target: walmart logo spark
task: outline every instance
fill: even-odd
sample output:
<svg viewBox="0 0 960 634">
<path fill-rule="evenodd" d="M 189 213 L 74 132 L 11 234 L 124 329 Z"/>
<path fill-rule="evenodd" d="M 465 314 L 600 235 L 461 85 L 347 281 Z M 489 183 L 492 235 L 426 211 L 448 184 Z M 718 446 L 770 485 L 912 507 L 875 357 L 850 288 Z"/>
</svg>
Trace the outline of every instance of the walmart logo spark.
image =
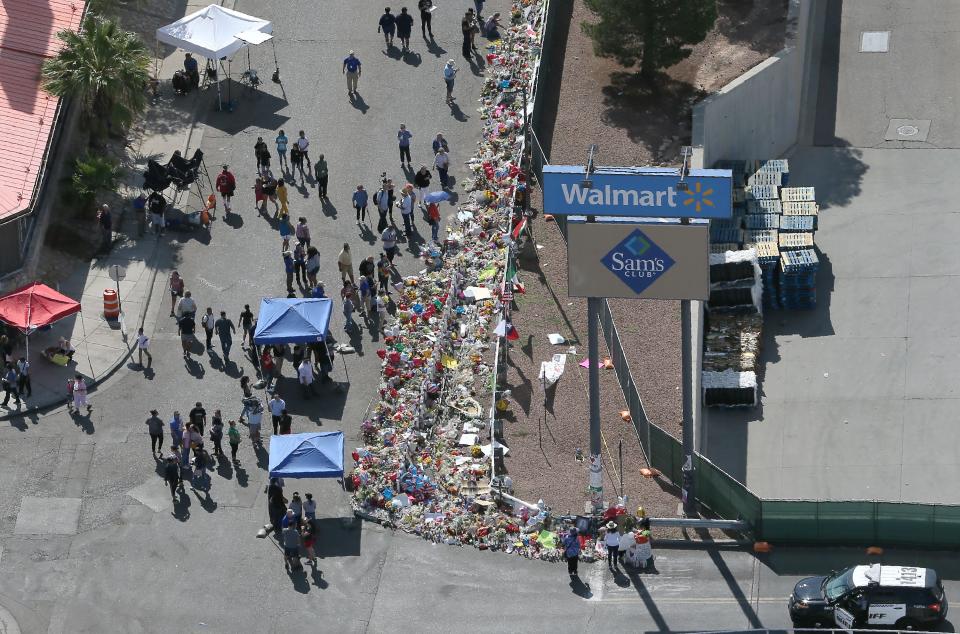
<svg viewBox="0 0 960 634">
<path fill-rule="evenodd" d="M 714 193 L 714 189 L 710 187 L 704 188 L 702 182 L 698 180 L 686 191 L 682 193 L 686 196 L 683 202 L 683 206 L 688 206 L 693 205 L 695 213 L 701 213 L 703 206 L 711 207 L 715 206 L 710 197 Z"/>
</svg>

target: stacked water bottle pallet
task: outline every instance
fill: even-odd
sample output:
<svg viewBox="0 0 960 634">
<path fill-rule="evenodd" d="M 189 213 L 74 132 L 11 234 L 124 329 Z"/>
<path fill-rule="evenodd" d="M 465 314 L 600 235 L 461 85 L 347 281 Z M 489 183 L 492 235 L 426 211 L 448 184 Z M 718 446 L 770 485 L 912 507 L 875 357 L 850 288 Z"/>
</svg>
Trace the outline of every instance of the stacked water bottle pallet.
<svg viewBox="0 0 960 634">
<path fill-rule="evenodd" d="M 816 274 L 818 267 L 818 259 L 813 249 L 804 249 L 793 251 L 786 251 L 781 254 L 781 269 L 779 283 L 780 291 L 779 296 L 781 304 L 785 309 L 805 309 L 814 307 L 816 302 Z"/>
</svg>

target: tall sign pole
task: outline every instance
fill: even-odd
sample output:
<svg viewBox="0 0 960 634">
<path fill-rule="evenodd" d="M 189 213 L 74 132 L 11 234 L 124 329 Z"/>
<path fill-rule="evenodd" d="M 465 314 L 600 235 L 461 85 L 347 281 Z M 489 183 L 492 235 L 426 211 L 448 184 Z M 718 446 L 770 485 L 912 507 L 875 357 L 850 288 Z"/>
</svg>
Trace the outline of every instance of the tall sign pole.
<svg viewBox="0 0 960 634">
<path fill-rule="evenodd" d="M 602 438 L 600 423 L 600 396 L 598 360 L 599 356 L 599 327 L 598 318 L 603 298 L 587 297 L 588 319 L 588 376 L 590 443 L 589 480 L 590 501 L 593 512 L 601 512 L 603 504 Z M 582 184 L 585 189 L 591 189 L 593 185 L 591 175 L 594 169 L 594 156 L 597 150 L 596 144 L 590 146 L 587 164 Z M 587 215 L 587 223 L 595 223 L 595 216 Z"/>
<path fill-rule="evenodd" d="M 682 299 L 681 304 L 681 381 L 682 403 L 682 451 L 685 459 L 681 469 L 682 479 L 681 485 L 683 512 L 684 517 L 697 517 L 693 458 L 694 454 L 694 424 L 693 417 L 696 406 L 693 393 L 693 353 L 691 303 L 690 299 Z M 687 175 L 692 148 L 686 145 L 683 149 L 683 162 L 680 169 L 680 180 L 677 186 L 678 191 L 689 191 L 689 186 L 685 179 Z M 689 218 L 681 218 L 681 224 L 690 225 Z"/>
</svg>

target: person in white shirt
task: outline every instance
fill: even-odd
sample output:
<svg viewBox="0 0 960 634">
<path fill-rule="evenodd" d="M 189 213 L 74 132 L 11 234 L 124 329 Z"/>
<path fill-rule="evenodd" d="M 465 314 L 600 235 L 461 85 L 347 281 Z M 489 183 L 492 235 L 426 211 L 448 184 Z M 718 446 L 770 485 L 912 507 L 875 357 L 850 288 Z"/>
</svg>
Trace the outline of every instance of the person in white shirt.
<svg viewBox="0 0 960 634">
<path fill-rule="evenodd" d="M 308 172 L 312 170 L 312 165 L 310 161 L 308 150 L 309 144 L 309 140 L 305 136 L 304 130 L 299 130 L 299 137 L 296 142 L 299 149 L 308 168 Z"/>
<path fill-rule="evenodd" d="M 616 523 L 611 521 L 606 524 L 607 532 L 604 541 L 607 548 L 608 558 L 608 568 L 612 570 L 619 570 L 618 561 L 618 551 L 620 538 Z"/>
<path fill-rule="evenodd" d="M 270 411 L 272 419 L 273 431 L 274 435 L 278 434 L 278 427 L 281 416 L 286 407 L 286 402 L 277 394 L 275 394 L 268 402 L 268 407 Z"/>
<path fill-rule="evenodd" d="M 314 378 L 312 365 L 308 359 L 304 357 L 297 369 L 299 381 L 303 389 L 304 397 L 309 398 L 310 394 L 313 390 L 313 384 Z"/>
<path fill-rule="evenodd" d="M 186 290 L 183 297 L 177 302 L 176 311 L 176 316 L 178 319 L 188 315 L 192 315 L 196 313 L 197 307 L 195 300 L 192 297 L 191 291 Z"/>
<path fill-rule="evenodd" d="M 447 189 L 449 185 L 449 178 L 448 174 L 449 166 L 449 155 L 446 150 L 441 147 L 436 154 L 434 164 L 437 170 L 442 188 Z"/>
<path fill-rule="evenodd" d="M 136 340 L 138 355 L 138 362 L 141 367 L 143 367 L 143 356 L 146 355 L 148 359 L 148 367 L 152 366 L 152 356 L 149 350 L 149 338 L 144 333 L 143 328 L 139 328 Z"/>
<path fill-rule="evenodd" d="M 214 331 L 214 325 L 216 320 L 211 307 L 208 307 L 202 318 L 201 322 L 205 332 L 206 343 L 205 344 L 207 350 L 212 350 L 212 338 Z"/>
<path fill-rule="evenodd" d="M 413 186 L 408 184 L 402 191 L 402 196 L 399 202 L 404 225 L 404 232 L 407 237 L 411 236 L 415 228 L 413 213 L 414 207 Z"/>
</svg>

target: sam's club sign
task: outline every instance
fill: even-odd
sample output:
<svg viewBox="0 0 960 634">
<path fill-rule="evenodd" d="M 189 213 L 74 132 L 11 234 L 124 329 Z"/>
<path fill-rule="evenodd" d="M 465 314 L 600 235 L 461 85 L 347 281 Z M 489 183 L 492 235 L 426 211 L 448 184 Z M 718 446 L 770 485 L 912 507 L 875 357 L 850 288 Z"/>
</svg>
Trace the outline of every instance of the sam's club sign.
<svg viewBox="0 0 960 634">
<path fill-rule="evenodd" d="M 677 168 L 597 168 L 586 183 L 585 168 L 581 166 L 566 166 L 548 165 L 543 168 L 544 211 L 549 214 L 687 218 L 726 218 L 732 216 L 732 174 L 730 170 L 690 170 L 680 186 L 680 174 Z"/>
</svg>

